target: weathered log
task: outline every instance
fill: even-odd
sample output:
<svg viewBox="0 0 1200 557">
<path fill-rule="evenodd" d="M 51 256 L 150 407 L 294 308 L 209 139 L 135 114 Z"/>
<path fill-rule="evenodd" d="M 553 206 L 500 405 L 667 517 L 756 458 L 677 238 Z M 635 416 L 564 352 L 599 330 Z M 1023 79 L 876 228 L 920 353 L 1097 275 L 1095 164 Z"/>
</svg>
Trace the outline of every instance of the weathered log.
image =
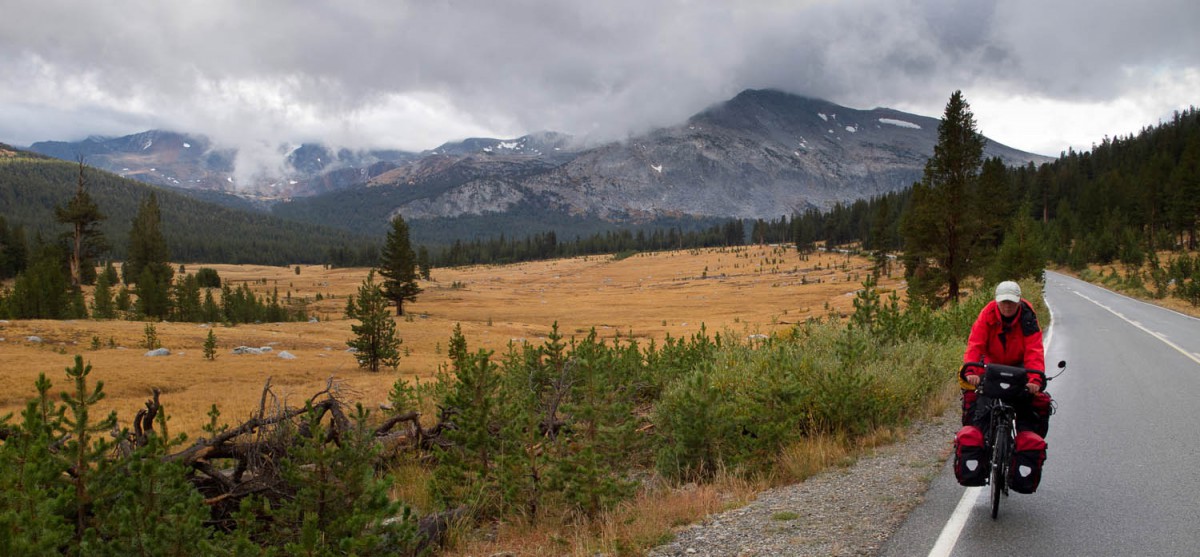
<svg viewBox="0 0 1200 557">
<path fill-rule="evenodd" d="M 409 422 L 418 429 L 420 427 L 419 423 L 420 413 L 411 410 L 410 412 L 392 417 L 382 423 L 375 431 L 375 437 L 381 437 L 386 435 L 397 425 L 404 422 Z"/>
</svg>

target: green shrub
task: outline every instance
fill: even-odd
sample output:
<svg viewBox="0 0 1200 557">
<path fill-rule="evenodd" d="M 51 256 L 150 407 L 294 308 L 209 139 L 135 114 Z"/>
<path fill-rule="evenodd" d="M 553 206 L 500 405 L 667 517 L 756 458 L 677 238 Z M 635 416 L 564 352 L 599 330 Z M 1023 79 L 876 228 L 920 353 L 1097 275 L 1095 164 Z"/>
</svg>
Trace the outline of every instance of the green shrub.
<svg viewBox="0 0 1200 557">
<path fill-rule="evenodd" d="M 146 323 L 144 327 L 144 334 L 142 343 L 142 347 L 148 350 L 154 350 L 161 347 L 161 343 L 157 333 L 155 325 L 152 323 Z"/>
</svg>

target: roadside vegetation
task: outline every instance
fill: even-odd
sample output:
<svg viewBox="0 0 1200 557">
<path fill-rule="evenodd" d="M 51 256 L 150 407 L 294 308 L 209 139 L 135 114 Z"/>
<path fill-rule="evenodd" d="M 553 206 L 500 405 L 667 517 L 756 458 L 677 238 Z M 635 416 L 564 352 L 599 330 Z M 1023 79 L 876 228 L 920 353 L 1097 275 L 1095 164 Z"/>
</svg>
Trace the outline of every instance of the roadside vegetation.
<svg viewBox="0 0 1200 557">
<path fill-rule="evenodd" d="M 237 468 L 238 457 L 218 452 L 200 461 L 180 457 L 196 443 L 168 433 L 170 398 L 165 395 L 154 417 L 138 416 L 132 423 L 87 412 L 102 396 L 103 384 L 89 380 L 89 367 L 79 358 L 67 374 L 70 394 L 59 403 L 48 378 L 39 379 L 38 395 L 18 418 L 3 421 L 0 448 L 0 521 L 9 554 L 51 549 L 70 554 L 142 547 L 160 554 L 345 554 L 350 547 L 360 556 L 414 550 L 427 539 L 417 532 L 417 516 L 452 522 L 449 554 L 479 552 L 480 544 L 541 554 L 635 554 L 666 539 L 672 528 L 739 501 L 765 486 L 797 481 L 827 466 L 844 463 L 860 449 L 895 438 L 911 421 L 942 413 L 953 397 L 951 378 L 961 352 L 961 335 L 988 297 L 984 292 L 948 309 L 904 308 L 895 294 L 881 298 L 869 278 L 856 298 L 852 316 L 808 320 L 779 335 L 750 339 L 706 331 L 661 343 L 600 339 L 593 333 L 567 340 L 556 329 L 543 344 L 513 344 L 503 354 L 476 348 L 457 329 L 447 344 L 449 363 L 436 380 L 417 384 L 401 379 L 392 387 L 390 412 L 375 414 L 348 406 L 347 421 L 337 426 L 314 413 L 281 407 L 263 417 L 292 413 L 289 419 L 227 440 L 235 446 L 257 446 L 265 434 L 282 441 L 269 445 L 281 467 L 275 487 L 268 492 L 220 491 L 212 471 Z M 422 417 L 385 442 L 373 434 L 390 418 L 415 412 Z M 212 439 L 246 424 L 226 424 L 214 407 L 206 438 Z M 144 518 L 163 513 L 176 520 L 147 523 Z M 118 422 L 123 428 L 114 441 L 109 434 Z M 1029 282 L 1030 298 L 1038 299 L 1036 283 Z M 340 445 L 313 441 L 341 438 Z"/>
<path fill-rule="evenodd" d="M 1193 316 L 1200 316 L 1200 252 L 1182 250 L 1177 252 L 1164 251 L 1147 258 L 1141 265 L 1120 264 L 1115 262 L 1109 265 L 1091 264 L 1082 269 L 1062 268 L 1061 270 L 1079 278 L 1134 297 Z"/>
</svg>

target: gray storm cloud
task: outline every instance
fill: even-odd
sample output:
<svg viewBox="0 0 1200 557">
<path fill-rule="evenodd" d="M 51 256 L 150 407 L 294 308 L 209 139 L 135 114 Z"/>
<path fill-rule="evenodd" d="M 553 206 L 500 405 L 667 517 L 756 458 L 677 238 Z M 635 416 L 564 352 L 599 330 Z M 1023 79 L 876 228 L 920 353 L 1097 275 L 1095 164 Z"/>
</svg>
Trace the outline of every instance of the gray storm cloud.
<svg viewBox="0 0 1200 557">
<path fill-rule="evenodd" d="M 264 2 L 78 2 L 42 0 L 8 11 L 0 23 L 0 71 L 7 77 L 0 93 L 0 140 L 20 145 L 43 139 L 78 139 L 91 134 L 131 133 L 154 127 L 206 134 L 218 142 L 247 149 L 239 175 L 270 169 L 277 144 L 316 141 L 353 148 L 383 147 L 419 150 L 472 135 L 513 136 L 540 130 L 562 131 L 595 140 L 615 139 L 678 121 L 745 88 L 773 87 L 858 107 L 891 106 L 937 116 L 950 92 L 959 89 L 1064 102 L 1104 103 L 1143 92 L 1148 83 L 1178 74 L 1200 82 L 1200 35 L 1193 32 L 1200 10 L 1192 0 L 1157 0 L 1137 3 L 944 0 L 757 1 L 558 1 Z"/>
</svg>

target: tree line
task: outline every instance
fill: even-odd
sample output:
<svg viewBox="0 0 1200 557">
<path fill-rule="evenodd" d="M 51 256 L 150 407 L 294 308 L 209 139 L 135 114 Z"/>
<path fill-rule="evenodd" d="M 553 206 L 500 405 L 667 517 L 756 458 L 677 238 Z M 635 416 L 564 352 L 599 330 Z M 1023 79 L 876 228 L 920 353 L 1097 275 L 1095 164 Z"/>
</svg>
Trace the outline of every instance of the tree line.
<svg viewBox="0 0 1200 557">
<path fill-rule="evenodd" d="M 620 229 L 599 232 L 587 237 L 576 236 L 573 241 L 561 241 L 554 231 L 540 232 L 520 238 L 507 238 L 502 234 L 496 237 L 466 242 L 458 240 L 432 258 L 433 265 L 439 267 L 484 264 L 502 264 L 586 255 L 607 254 L 637 251 L 654 251 L 724 246 L 737 246 L 746 244 L 745 223 L 739 219 L 730 219 L 723 223 L 693 231 L 684 231 L 677 227 L 649 230 Z"/>
</svg>

